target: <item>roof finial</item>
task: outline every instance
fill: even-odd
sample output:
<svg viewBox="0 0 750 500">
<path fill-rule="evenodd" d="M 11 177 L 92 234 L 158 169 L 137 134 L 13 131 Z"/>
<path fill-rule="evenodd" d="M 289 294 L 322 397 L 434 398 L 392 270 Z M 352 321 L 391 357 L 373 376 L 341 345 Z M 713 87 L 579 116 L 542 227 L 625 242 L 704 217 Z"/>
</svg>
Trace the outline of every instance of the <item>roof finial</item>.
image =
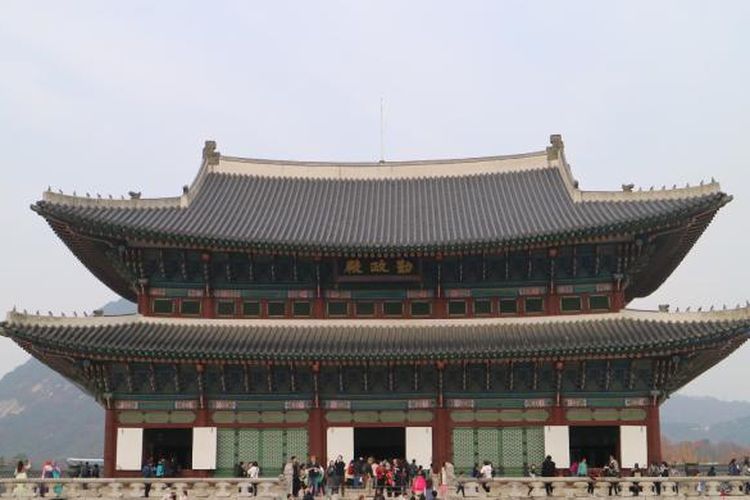
<svg viewBox="0 0 750 500">
<path fill-rule="evenodd" d="M 129 191 L 128 193 L 130 197 L 131 200 L 140 199 L 141 197 L 141 192 Z"/>
<path fill-rule="evenodd" d="M 628 183 L 630 184 L 622 184 L 622 188 L 623 192 L 632 192 L 634 188 L 634 184 L 632 183 Z"/>
<path fill-rule="evenodd" d="M 564 148 L 564 145 L 561 134 L 551 134 L 550 137 L 550 142 L 551 146 L 548 146 L 546 150 L 547 152 L 547 160 L 553 160 L 557 159 L 559 154 Z"/>
<path fill-rule="evenodd" d="M 217 165 L 220 157 L 220 153 L 216 149 L 217 145 L 215 140 L 206 140 L 204 144 L 202 155 L 205 162 L 210 165 Z"/>
</svg>

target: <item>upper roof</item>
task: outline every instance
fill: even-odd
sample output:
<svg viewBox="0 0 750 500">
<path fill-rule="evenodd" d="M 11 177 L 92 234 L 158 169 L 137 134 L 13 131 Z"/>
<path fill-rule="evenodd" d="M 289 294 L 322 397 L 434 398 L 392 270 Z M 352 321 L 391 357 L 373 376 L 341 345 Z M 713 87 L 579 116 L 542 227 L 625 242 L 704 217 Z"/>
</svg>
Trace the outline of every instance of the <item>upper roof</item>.
<svg viewBox="0 0 750 500">
<path fill-rule="evenodd" d="M 371 163 L 331 163 L 258 160 L 221 156 L 211 140 L 205 145 L 203 163 L 193 184 L 178 198 L 116 200 L 83 198 L 47 192 L 32 208 L 53 222 L 69 224 L 125 238 L 165 241 L 184 241 L 197 245 L 320 252 L 448 251 L 593 236 L 632 231 L 715 211 L 731 199 L 715 182 L 697 187 L 650 191 L 595 192 L 579 190 L 566 162 L 560 136 L 551 136 L 552 145 L 543 151 L 509 156 L 447 160 Z"/>
<path fill-rule="evenodd" d="M 567 316 L 434 320 L 225 320 L 145 317 L 138 315 L 79 318 L 61 318 L 9 313 L 5 323 L 0 323 L 0 333 L 27 347 L 74 357 L 186 360 L 200 362 L 215 360 L 243 361 L 264 360 L 340 361 L 345 360 L 400 361 L 461 359 L 526 359 L 537 357 L 560 359 L 570 356 L 663 356 L 681 352 L 717 348 L 721 353 L 716 361 L 745 341 L 750 325 L 750 310 L 746 307 L 727 311 L 699 313 L 677 313 L 625 310 L 615 313 Z"/>
</svg>

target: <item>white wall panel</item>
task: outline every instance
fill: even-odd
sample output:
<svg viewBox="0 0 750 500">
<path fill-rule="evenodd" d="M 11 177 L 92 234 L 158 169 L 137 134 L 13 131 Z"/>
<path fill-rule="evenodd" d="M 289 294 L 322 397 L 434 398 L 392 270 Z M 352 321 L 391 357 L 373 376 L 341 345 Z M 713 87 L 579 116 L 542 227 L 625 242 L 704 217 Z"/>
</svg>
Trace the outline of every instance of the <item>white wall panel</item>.
<svg viewBox="0 0 750 500">
<path fill-rule="evenodd" d="M 405 449 L 407 461 L 411 464 L 412 458 L 416 460 L 417 465 L 421 465 L 425 468 L 428 468 L 432 462 L 432 427 L 406 427 L 405 433 L 406 437 Z"/>
<path fill-rule="evenodd" d="M 620 435 L 621 467 L 628 468 L 632 468 L 637 463 L 641 467 L 647 466 L 648 457 L 647 450 L 648 452 L 647 426 L 620 426 Z"/>
<path fill-rule="evenodd" d="M 329 427 L 327 430 L 327 440 L 326 444 L 327 454 L 327 461 L 334 460 L 340 455 L 346 463 L 354 457 L 354 427 Z"/>
<path fill-rule="evenodd" d="M 142 466 L 143 444 L 143 429 L 139 428 L 118 428 L 117 434 L 116 451 L 116 462 L 115 466 L 117 471 L 140 471 Z"/>
<path fill-rule="evenodd" d="M 216 470 L 217 445 L 217 427 L 197 427 L 193 429 L 192 466 L 192 470 Z"/>
<path fill-rule="evenodd" d="M 555 463 L 557 468 L 570 468 L 570 449 L 569 426 L 545 426 L 544 435 L 544 442 L 545 456 L 550 455 Z"/>
</svg>

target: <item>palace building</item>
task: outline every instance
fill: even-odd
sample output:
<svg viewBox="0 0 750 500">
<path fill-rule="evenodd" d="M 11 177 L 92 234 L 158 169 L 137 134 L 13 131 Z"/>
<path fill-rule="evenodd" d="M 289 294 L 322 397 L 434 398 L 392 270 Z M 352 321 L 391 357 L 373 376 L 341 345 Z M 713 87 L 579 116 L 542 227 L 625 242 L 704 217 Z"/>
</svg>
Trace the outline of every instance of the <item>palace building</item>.
<svg viewBox="0 0 750 500">
<path fill-rule="evenodd" d="M 174 456 L 188 476 L 230 475 L 236 461 L 258 460 L 265 475 L 278 474 L 288 457 L 402 457 L 425 466 L 451 460 L 462 474 L 482 460 L 491 460 L 500 474 L 518 475 L 550 453 L 560 469 L 585 456 L 594 468 L 614 454 L 625 468 L 660 460 L 659 405 L 672 393 L 741 346 L 750 329 L 748 308 L 705 312 L 640 311 L 626 308 L 631 300 L 651 294 L 670 276 L 729 197 L 713 182 L 694 187 L 641 191 L 625 185 L 617 192 L 583 191 L 572 175 L 560 136 L 553 135 L 547 149 L 527 154 L 451 160 L 362 163 L 271 161 L 224 156 L 207 140 L 197 178 L 175 198 L 148 199 L 135 192 L 123 200 L 75 197 L 47 191 L 32 207 L 91 272 L 118 295 L 137 303 L 139 313 L 126 316 L 51 317 L 10 312 L 0 332 L 93 396 L 105 409 L 105 475 L 136 476 L 145 457 Z"/>
</svg>

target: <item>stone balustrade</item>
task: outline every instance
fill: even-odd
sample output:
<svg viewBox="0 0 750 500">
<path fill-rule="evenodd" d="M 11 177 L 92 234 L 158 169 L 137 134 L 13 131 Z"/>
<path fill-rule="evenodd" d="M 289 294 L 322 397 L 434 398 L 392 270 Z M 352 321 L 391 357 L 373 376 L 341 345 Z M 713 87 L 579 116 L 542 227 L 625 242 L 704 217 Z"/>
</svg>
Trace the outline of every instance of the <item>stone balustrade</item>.
<svg viewBox="0 0 750 500">
<path fill-rule="evenodd" d="M 683 500 L 689 497 L 717 498 L 727 496 L 745 496 L 745 486 L 750 477 L 725 476 L 721 477 L 624 478 L 607 478 L 593 479 L 568 477 L 562 478 L 517 478 L 505 477 L 484 481 L 468 477 L 458 477 L 455 485 L 449 487 L 444 497 L 453 500 L 464 498 L 503 498 L 546 497 L 553 499 L 568 499 L 588 497 L 672 497 L 676 500 Z M 40 497 L 40 490 L 47 489 L 46 498 L 57 498 L 54 487 L 61 491 L 60 498 L 81 500 L 110 498 L 117 499 L 145 498 L 146 483 L 151 485 L 149 497 L 161 500 L 174 491 L 178 498 L 184 494 L 189 498 L 204 500 L 232 500 L 236 499 L 285 500 L 289 488 L 283 477 L 251 480 L 236 478 L 181 478 L 159 479 L 126 478 L 108 479 L 0 479 L 0 499 Z M 334 495 L 325 499 L 356 498 L 363 494 L 369 498 L 373 496 L 372 490 L 356 489 L 346 489 L 346 496 Z"/>
</svg>

